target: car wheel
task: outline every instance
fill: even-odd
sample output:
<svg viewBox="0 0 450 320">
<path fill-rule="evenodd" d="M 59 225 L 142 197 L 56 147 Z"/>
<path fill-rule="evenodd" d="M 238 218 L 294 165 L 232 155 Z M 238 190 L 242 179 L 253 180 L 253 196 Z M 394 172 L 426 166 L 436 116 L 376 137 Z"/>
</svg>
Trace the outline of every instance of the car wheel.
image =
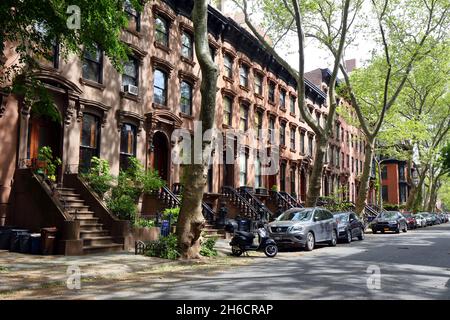
<svg viewBox="0 0 450 320">
<path fill-rule="evenodd" d="M 276 256 L 278 251 L 278 250 L 277 246 L 273 244 L 269 244 L 264 248 L 264 252 L 266 256 L 272 258 Z"/>
<path fill-rule="evenodd" d="M 378 231 L 374 229 L 372 230 L 373 234 L 376 234 L 377 232 Z"/>
<path fill-rule="evenodd" d="M 352 239 L 352 234 L 350 230 L 347 230 L 347 233 L 345 241 L 347 243 L 351 243 Z"/>
<path fill-rule="evenodd" d="M 240 248 L 234 247 L 232 247 L 232 254 L 233 256 L 237 256 L 237 257 L 241 256 L 243 252 Z"/>
<path fill-rule="evenodd" d="M 335 246 L 337 245 L 337 234 L 335 230 L 333 230 L 332 235 L 332 237 L 330 241 L 329 240 L 329 245 L 334 247 Z"/>
<path fill-rule="evenodd" d="M 360 231 L 360 235 L 358 236 L 358 240 L 362 241 L 363 239 L 364 241 L 365 237 L 364 231 L 361 227 Z"/>
<path fill-rule="evenodd" d="M 396 229 L 395 232 L 396 233 L 400 233 L 400 224 L 398 224 Z"/>
<path fill-rule="evenodd" d="M 307 234 L 306 241 L 305 250 L 310 251 L 312 251 L 314 249 L 315 243 L 315 238 L 312 232 L 310 232 Z"/>
<path fill-rule="evenodd" d="M 380 232 L 383 234 L 385 233 L 385 232 L 383 228 Z"/>
</svg>

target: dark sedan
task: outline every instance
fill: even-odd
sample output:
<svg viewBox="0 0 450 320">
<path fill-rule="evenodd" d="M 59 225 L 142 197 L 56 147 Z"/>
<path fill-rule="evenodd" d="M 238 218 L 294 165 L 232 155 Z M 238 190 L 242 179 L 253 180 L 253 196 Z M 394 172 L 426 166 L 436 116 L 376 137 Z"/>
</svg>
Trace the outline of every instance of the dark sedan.
<svg viewBox="0 0 450 320">
<path fill-rule="evenodd" d="M 408 229 L 413 229 L 417 228 L 417 222 L 415 218 L 412 213 L 406 213 L 406 212 L 402 214 L 405 218 L 407 222 L 408 226 Z"/>
<path fill-rule="evenodd" d="M 350 243 L 356 236 L 360 240 L 364 240 L 364 226 L 362 222 L 358 218 L 355 213 L 351 212 L 338 212 L 333 214 L 334 218 L 336 221 L 338 228 L 338 239 L 343 240 L 347 243 Z"/>
<path fill-rule="evenodd" d="M 387 231 L 392 231 L 397 233 L 401 230 L 406 233 L 408 228 L 406 220 L 400 212 L 396 211 L 386 211 L 379 214 L 374 220 L 371 225 L 371 228 L 374 234 L 379 231 L 383 233 Z"/>
</svg>

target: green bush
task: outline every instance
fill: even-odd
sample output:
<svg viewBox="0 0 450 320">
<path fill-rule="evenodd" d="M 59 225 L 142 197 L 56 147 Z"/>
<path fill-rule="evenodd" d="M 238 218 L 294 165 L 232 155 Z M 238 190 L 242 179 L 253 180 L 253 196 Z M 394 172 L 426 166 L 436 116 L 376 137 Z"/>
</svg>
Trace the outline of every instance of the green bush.
<svg viewBox="0 0 450 320">
<path fill-rule="evenodd" d="M 62 164 L 61 159 L 57 158 L 59 157 L 54 157 L 53 154 L 51 147 L 47 146 L 46 146 L 39 148 L 38 155 L 38 160 L 44 162 L 43 172 L 46 174 L 48 179 L 54 182 L 56 181 L 56 168 Z M 37 173 L 42 173 L 39 171 L 43 169 L 38 169 Z"/>
<path fill-rule="evenodd" d="M 384 205 L 383 203 L 383 208 L 388 211 L 398 211 L 399 209 L 399 205 L 395 204 L 393 204 L 385 203 Z"/>
<path fill-rule="evenodd" d="M 117 197 L 113 197 L 107 200 L 107 205 L 113 214 L 114 214 L 120 219 L 133 221 L 136 215 L 137 211 L 137 206 L 134 199 L 129 196 L 125 194 L 122 194 Z"/>
<path fill-rule="evenodd" d="M 214 248 L 217 240 L 216 238 L 207 238 L 207 239 L 202 241 L 201 245 L 200 254 L 203 256 L 210 257 L 217 256 L 217 250 Z"/>
<path fill-rule="evenodd" d="M 172 208 L 167 208 L 163 211 L 162 215 L 162 219 L 165 220 L 169 220 L 169 218 L 171 218 L 170 221 L 171 224 L 173 224 L 177 222 L 178 220 L 180 209 L 180 207 L 176 207 Z"/>
<path fill-rule="evenodd" d="M 146 227 L 148 228 L 155 227 L 155 220 L 149 219 L 137 218 L 134 222 L 134 226 L 139 227 Z"/>
<path fill-rule="evenodd" d="M 111 189 L 114 179 L 110 173 L 110 169 L 108 161 L 94 156 L 91 160 L 91 167 L 88 172 L 82 175 L 82 176 L 87 182 L 96 194 L 103 198 L 105 193 Z"/>
<path fill-rule="evenodd" d="M 161 237 L 159 240 L 150 242 L 147 251 L 144 253 L 148 256 L 174 260 L 180 257 L 180 254 L 178 250 L 178 241 L 176 235 L 172 234 L 166 237 Z"/>
</svg>

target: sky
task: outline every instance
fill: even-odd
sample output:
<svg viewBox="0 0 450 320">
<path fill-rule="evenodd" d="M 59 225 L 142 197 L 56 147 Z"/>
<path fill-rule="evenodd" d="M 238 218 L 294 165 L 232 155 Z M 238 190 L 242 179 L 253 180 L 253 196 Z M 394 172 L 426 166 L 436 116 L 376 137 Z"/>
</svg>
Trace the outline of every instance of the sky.
<svg viewBox="0 0 450 320">
<path fill-rule="evenodd" d="M 319 68 L 332 68 L 333 64 L 333 60 L 328 52 L 328 50 L 319 46 L 317 42 L 310 39 L 306 39 L 305 46 L 305 71 L 307 72 Z M 353 42 L 358 44 L 357 46 L 349 47 L 344 54 L 344 59 L 356 59 L 356 66 L 362 66 L 366 60 L 370 57 L 373 46 L 367 41 L 361 38 L 357 39 Z M 298 42 L 295 37 L 291 39 L 287 39 L 283 42 L 291 45 L 287 47 L 285 46 L 276 49 L 278 54 L 297 70 L 298 68 Z M 222 12 L 226 15 L 233 17 L 240 9 L 236 7 L 232 0 L 222 0 L 223 2 Z M 261 17 L 256 15 L 252 15 L 256 24 Z"/>
</svg>

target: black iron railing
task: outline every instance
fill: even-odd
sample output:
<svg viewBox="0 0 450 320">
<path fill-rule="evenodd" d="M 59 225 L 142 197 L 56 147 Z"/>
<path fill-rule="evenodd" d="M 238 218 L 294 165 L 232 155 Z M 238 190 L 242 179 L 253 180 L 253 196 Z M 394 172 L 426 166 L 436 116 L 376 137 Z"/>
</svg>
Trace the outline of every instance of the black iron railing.
<svg viewBox="0 0 450 320">
<path fill-rule="evenodd" d="M 239 188 L 239 192 L 249 203 L 251 205 L 256 209 L 259 214 L 261 218 L 267 221 L 271 220 L 273 218 L 273 214 L 264 204 L 259 198 L 255 196 L 256 195 L 249 190 L 251 189 L 245 188 Z"/>
<path fill-rule="evenodd" d="M 239 208 L 240 213 L 249 218 L 254 219 L 259 219 L 259 213 L 256 208 L 254 208 L 237 190 L 232 187 L 228 186 L 224 186 L 223 188 L 222 186 L 222 192 L 225 197 L 234 205 L 238 208 Z"/>
</svg>

